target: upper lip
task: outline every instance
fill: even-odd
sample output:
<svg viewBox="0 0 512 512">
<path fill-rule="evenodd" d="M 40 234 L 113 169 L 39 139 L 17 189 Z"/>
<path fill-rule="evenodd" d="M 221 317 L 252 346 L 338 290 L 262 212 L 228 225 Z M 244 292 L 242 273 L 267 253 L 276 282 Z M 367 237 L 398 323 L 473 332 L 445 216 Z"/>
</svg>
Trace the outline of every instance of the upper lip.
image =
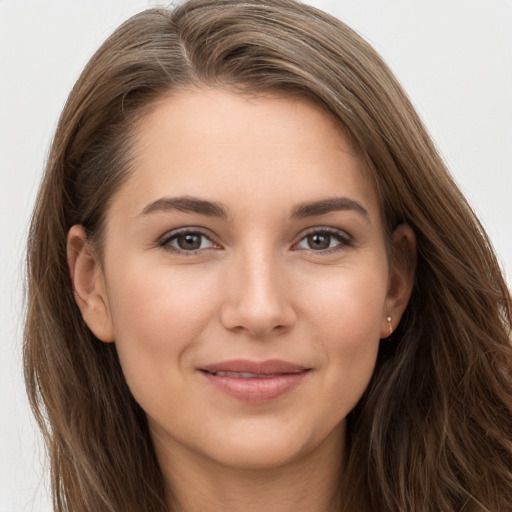
<svg viewBox="0 0 512 512">
<path fill-rule="evenodd" d="M 276 359 L 261 361 L 254 361 L 242 359 L 237 359 L 201 366 L 199 369 L 210 373 L 225 372 L 248 373 L 258 375 L 273 375 L 298 373 L 311 369 L 302 365 Z"/>
</svg>

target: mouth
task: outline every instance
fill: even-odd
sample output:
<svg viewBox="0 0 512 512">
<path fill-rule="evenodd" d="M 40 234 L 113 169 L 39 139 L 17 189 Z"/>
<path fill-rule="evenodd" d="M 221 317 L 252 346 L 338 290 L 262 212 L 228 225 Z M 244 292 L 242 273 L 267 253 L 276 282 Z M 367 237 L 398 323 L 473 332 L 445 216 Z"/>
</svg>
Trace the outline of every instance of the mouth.
<svg viewBox="0 0 512 512">
<path fill-rule="evenodd" d="M 273 378 L 279 375 L 284 375 L 279 373 L 269 374 L 258 374 L 246 372 L 237 372 L 225 371 L 211 372 L 204 370 L 211 375 L 216 376 L 227 377 L 247 379 L 261 378 L 265 379 L 266 378 Z"/>
<path fill-rule="evenodd" d="M 279 360 L 271 360 L 260 362 L 245 360 L 234 360 L 214 364 L 199 368 L 200 372 L 205 376 L 207 380 L 216 390 L 238 400 L 255 403 L 269 402 L 288 394 L 300 384 L 310 372 L 310 368 Z"/>
</svg>

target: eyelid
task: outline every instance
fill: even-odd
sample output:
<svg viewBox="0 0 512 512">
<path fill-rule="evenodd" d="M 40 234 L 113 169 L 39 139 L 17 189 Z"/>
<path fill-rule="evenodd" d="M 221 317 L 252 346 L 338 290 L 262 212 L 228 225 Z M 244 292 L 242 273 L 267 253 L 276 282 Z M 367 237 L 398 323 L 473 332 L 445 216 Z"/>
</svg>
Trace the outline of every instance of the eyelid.
<svg viewBox="0 0 512 512">
<path fill-rule="evenodd" d="M 213 244 L 218 248 L 222 247 L 216 239 L 209 231 L 197 226 L 184 226 L 186 227 L 177 228 L 169 231 L 157 239 L 157 242 L 159 246 L 167 250 L 178 254 L 193 255 L 205 250 L 206 249 L 188 250 L 186 251 L 170 246 L 169 242 L 181 235 L 188 234 L 198 234 L 209 240 Z"/>
<path fill-rule="evenodd" d="M 329 226 L 316 226 L 307 229 L 300 234 L 298 240 L 292 246 L 297 250 L 303 250 L 318 254 L 323 254 L 330 253 L 342 250 L 353 245 L 353 238 L 350 234 L 343 230 Z M 315 233 L 326 234 L 335 238 L 340 242 L 338 246 L 321 250 L 307 249 L 297 248 L 298 244 L 304 240 L 308 236 Z"/>
<path fill-rule="evenodd" d="M 353 237 L 345 231 L 331 226 L 315 226 L 302 231 L 298 237 L 296 242 L 292 245 L 292 249 L 297 250 L 303 250 L 318 254 L 324 254 L 334 252 L 345 249 L 353 244 Z M 204 237 L 218 248 L 223 248 L 216 238 L 210 231 L 198 226 L 185 226 L 183 227 L 174 229 L 167 232 L 158 238 L 157 242 L 159 246 L 167 250 L 178 254 L 193 255 L 206 250 L 206 248 L 194 250 L 183 250 L 170 246 L 169 242 L 181 235 L 189 233 L 192 234 L 198 234 Z M 339 241 L 338 246 L 321 250 L 307 249 L 297 247 L 300 242 L 310 235 L 316 233 L 325 234 L 333 237 Z"/>
</svg>

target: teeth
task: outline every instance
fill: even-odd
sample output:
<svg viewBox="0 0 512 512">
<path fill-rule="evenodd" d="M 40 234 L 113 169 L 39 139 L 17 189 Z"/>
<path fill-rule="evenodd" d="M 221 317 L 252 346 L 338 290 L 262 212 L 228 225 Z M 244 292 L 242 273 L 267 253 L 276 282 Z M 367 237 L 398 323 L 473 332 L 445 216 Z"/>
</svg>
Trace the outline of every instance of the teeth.
<svg viewBox="0 0 512 512">
<path fill-rule="evenodd" d="M 229 377 L 249 379 L 258 378 L 270 378 L 275 376 L 275 374 L 256 374 L 245 372 L 239 372 L 221 371 L 216 372 L 212 372 L 213 375 L 220 376 L 225 376 Z"/>
</svg>

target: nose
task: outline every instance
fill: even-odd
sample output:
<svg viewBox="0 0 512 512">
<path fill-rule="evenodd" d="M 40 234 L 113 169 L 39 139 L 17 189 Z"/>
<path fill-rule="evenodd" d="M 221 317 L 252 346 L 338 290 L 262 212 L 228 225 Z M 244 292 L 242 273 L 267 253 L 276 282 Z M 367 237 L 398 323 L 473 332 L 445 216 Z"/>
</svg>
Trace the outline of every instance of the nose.
<svg viewBox="0 0 512 512">
<path fill-rule="evenodd" d="M 241 256 L 235 264 L 230 266 L 225 285 L 227 292 L 221 311 L 221 321 L 224 327 L 232 331 L 244 332 L 252 337 L 262 338 L 271 334 L 287 330 L 296 323 L 296 314 L 291 302 L 290 290 L 286 283 L 283 273 L 275 259 L 267 254 L 253 254 L 249 256 Z"/>
</svg>

